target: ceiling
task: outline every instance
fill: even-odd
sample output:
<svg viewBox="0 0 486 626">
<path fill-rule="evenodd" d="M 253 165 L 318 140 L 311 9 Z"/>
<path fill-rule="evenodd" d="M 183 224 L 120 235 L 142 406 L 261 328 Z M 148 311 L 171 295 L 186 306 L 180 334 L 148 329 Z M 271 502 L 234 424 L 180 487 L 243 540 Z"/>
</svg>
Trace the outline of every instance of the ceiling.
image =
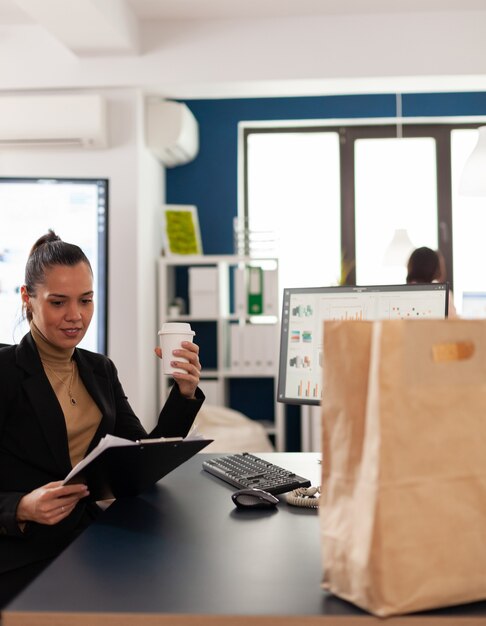
<svg viewBox="0 0 486 626">
<path fill-rule="evenodd" d="M 222 96 L 228 84 L 228 95 L 252 93 L 263 87 L 270 93 L 294 93 L 288 90 L 289 81 L 295 82 L 295 93 L 305 93 L 340 92 L 344 89 L 368 91 L 373 80 L 373 91 L 390 89 L 389 82 L 401 78 L 393 90 L 432 89 L 432 77 L 442 81 L 436 88 L 483 88 L 486 80 L 486 46 L 484 34 L 486 23 L 486 0 L 0 0 L 0 90 L 138 85 L 142 86 L 163 84 L 163 89 L 182 97 L 186 84 L 191 93 L 212 93 L 213 86 Z M 461 79 L 461 85 L 452 83 L 448 77 Z M 252 44 L 249 55 L 245 52 L 249 40 Z"/>
<path fill-rule="evenodd" d="M 182 19 L 186 20 L 282 17 L 299 16 L 378 14 L 416 12 L 433 12 L 482 10 L 486 8 L 486 0 L 124 0 L 126 4 L 138 21 L 151 20 L 163 20 Z M 31 24 L 37 22 L 29 12 L 28 3 L 24 4 L 27 9 L 22 9 L 22 0 L 0 0 L 0 25 L 23 24 Z M 62 5 L 63 0 L 45 0 L 44 6 Z M 92 4 L 94 0 L 82 0 L 85 5 Z"/>
<path fill-rule="evenodd" d="M 362 16 L 419 13 L 444 13 L 456 11 L 477 11 L 486 9 L 486 0 L 108 0 L 0 0 L 0 26 L 36 26 L 42 28 L 77 56 L 107 56 L 119 53 L 138 54 L 142 48 L 143 26 L 155 23 L 162 24 L 175 20 L 189 22 L 215 20 L 252 20 L 297 17 Z"/>
</svg>

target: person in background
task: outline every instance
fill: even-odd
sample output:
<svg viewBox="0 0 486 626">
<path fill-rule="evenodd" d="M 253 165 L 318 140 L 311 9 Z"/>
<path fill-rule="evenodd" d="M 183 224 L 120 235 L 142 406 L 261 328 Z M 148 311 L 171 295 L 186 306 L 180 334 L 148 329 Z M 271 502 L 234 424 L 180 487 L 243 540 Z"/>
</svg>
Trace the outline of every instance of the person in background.
<svg viewBox="0 0 486 626">
<path fill-rule="evenodd" d="M 436 251 L 428 247 L 424 246 L 415 249 L 410 256 L 407 265 L 407 276 L 406 280 L 407 284 L 431 283 L 436 282 L 442 283 L 447 281 L 445 264 L 445 260 L 442 254 L 439 250 Z M 449 289 L 448 317 L 453 318 L 457 317 L 457 313 L 453 301 L 452 291 Z"/>
<path fill-rule="evenodd" d="M 115 365 L 106 356 L 77 348 L 89 327 L 93 313 L 93 275 L 88 259 L 79 247 L 62 241 L 52 230 L 34 244 L 25 268 L 25 283 L 21 289 L 22 308 L 31 328 L 19 344 L 0 348 L 0 608 L 10 600 L 81 532 L 102 511 L 95 503 L 87 501 L 88 490 L 85 485 L 62 485 L 62 481 L 74 465 L 96 446 L 104 435 L 109 434 L 133 440 L 149 437 L 186 436 L 205 397 L 198 387 L 200 377 L 199 346 L 185 341 L 180 350 L 174 351 L 174 365 L 185 372 L 174 374 L 175 383 L 152 432 L 148 434 L 131 408 L 118 377 Z M 185 358 L 188 362 L 179 361 L 177 357 Z"/>
</svg>

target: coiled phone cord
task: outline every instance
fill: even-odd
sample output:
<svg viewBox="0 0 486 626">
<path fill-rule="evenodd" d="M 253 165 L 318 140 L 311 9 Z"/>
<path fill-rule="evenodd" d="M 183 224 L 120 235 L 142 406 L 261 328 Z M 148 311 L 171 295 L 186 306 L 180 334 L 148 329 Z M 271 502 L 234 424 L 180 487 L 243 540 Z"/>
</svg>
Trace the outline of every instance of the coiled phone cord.
<svg viewBox="0 0 486 626">
<path fill-rule="evenodd" d="M 286 495 L 286 502 L 291 505 L 317 509 L 319 505 L 319 496 L 321 492 L 321 487 L 298 488 L 290 492 Z"/>
</svg>

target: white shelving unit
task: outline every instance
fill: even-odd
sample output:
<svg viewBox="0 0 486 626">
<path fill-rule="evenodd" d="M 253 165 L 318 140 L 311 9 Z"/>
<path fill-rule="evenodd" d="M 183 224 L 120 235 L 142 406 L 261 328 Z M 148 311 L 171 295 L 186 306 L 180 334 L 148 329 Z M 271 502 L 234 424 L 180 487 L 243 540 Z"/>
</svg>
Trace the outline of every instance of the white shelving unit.
<svg viewBox="0 0 486 626">
<path fill-rule="evenodd" d="M 202 338 L 196 327 L 207 323 L 214 329 L 208 333 L 216 344 L 211 346 L 214 350 L 215 368 L 204 367 L 205 353 L 201 354 L 202 369 L 201 378 L 201 387 L 208 397 L 208 404 L 217 404 L 240 410 L 232 401 L 231 384 L 234 379 L 269 379 L 272 391 L 263 399 L 258 391 L 252 399 L 254 406 L 270 406 L 269 415 L 259 419 L 272 439 L 277 451 L 285 451 L 284 406 L 276 402 L 279 344 L 279 318 L 278 285 L 274 286 L 274 301 L 269 304 L 273 314 L 248 315 L 247 306 L 241 307 L 241 276 L 251 267 L 261 267 L 265 270 L 274 270 L 273 276 L 278 277 L 278 263 L 276 258 L 254 258 L 231 255 L 205 255 L 181 257 L 161 257 L 158 262 L 158 324 L 173 321 L 188 321 L 196 330 L 195 342 Z M 266 347 L 257 346 L 268 359 L 260 365 L 244 363 L 237 365 L 231 360 L 232 326 L 237 326 L 245 333 L 260 333 L 266 337 Z M 191 302 L 188 284 L 190 270 L 197 267 L 213 268 L 212 277 L 217 277 L 215 290 L 212 295 L 203 293 L 195 295 L 195 301 L 201 296 L 199 311 L 192 312 L 197 305 Z M 176 296 L 183 297 L 187 312 L 170 315 L 170 308 Z M 162 387 L 160 396 L 164 399 L 169 389 L 170 377 L 159 376 Z M 211 310 L 208 315 L 204 312 L 205 302 Z M 265 325 L 266 329 L 260 332 L 254 328 Z M 248 410 L 243 412 L 253 418 Z M 252 393 L 250 384 L 248 393 Z M 236 292 L 240 289 L 240 297 Z"/>
</svg>

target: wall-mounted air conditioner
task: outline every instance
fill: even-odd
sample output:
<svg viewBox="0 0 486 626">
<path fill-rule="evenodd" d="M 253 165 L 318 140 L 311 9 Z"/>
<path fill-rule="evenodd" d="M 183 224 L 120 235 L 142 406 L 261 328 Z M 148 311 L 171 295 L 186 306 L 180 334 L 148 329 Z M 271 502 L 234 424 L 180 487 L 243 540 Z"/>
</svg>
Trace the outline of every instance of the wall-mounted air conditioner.
<svg viewBox="0 0 486 626">
<path fill-rule="evenodd" d="M 107 146 L 106 102 L 102 96 L 87 94 L 57 94 L 55 95 L 34 95 L 0 96 L 0 148 L 5 147 L 58 146 L 69 145 L 90 148 L 102 148 Z"/>
<path fill-rule="evenodd" d="M 187 163 L 195 158 L 199 149 L 199 139 L 198 124 L 193 114 L 185 104 L 173 101 L 161 100 L 150 98 L 146 104 L 146 124 L 145 129 L 146 145 L 165 166 L 170 167 Z"/>
</svg>

